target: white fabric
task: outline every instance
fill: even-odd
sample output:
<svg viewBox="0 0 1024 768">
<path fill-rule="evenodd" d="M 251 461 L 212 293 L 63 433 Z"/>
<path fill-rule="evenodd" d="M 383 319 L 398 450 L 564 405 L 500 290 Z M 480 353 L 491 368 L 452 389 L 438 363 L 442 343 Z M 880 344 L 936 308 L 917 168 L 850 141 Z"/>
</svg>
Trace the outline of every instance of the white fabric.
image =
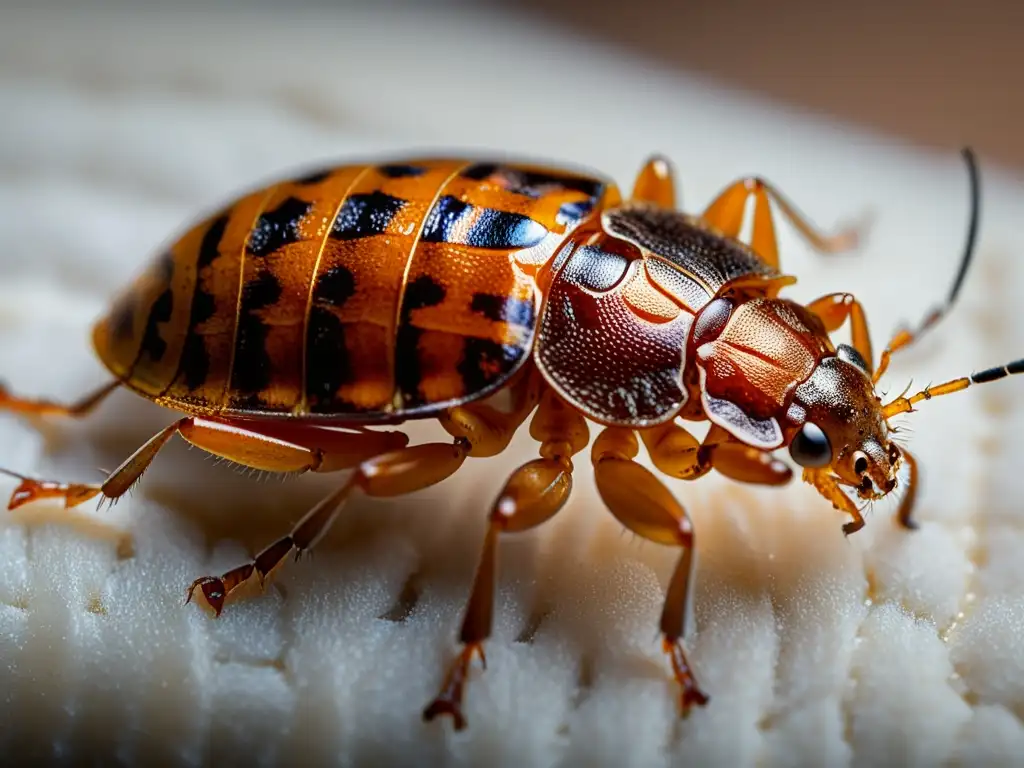
<svg viewBox="0 0 1024 768">
<path fill-rule="evenodd" d="M 713 476 L 694 484 L 667 481 L 694 517 L 700 551 L 692 659 L 712 703 L 682 723 L 675 718 L 675 691 L 655 631 L 674 552 L 624 535 L 595 497 L 587 453 L 579 456 L 574 502 L 541 531 L 503 541 L 496 624 L 486 672 L 470 679 L 465 734 L 418 719 L 451 656 L 491 498 L 511 469 L 536 451 L 525 433 L 502 458 L 470 461 L 458 477 L 411 498 L 354 502 L 311 560 L 287 566 L 264 598 L 232 603 L 217 622 L 181 600 L 191 579 L 232 567 L 281 534 L 337 480 L 327 477 L 256 481 L 173 442 L 132 495 L 110 511 L 66 513 L 50 504 L 0 518 L 0 749 L 71 762 L 88 753 L 162 765 L 384 764 L 565 765 L 934 765 L 956 758 L 978 765 L 1016 763 L 1024 748 L 1024 567 L 1019 485 L 1024 380 L 1010 380 L 928 403 L 904 420 L 923 469 L 916 534 L 897 529 L 889 500 L 873 507 L 866 530 L 845 541 L 839 515 L 807 486 L 752 490 Z M 105 379 L 87 343 L 89 326 L 115 290 L 193 216 L 261 180 L 322 161 L 429 148 L 499 150 L 599 167 L 628 186 L 647 153 L 658 150 L 677 162 L 685 207 L 698 211 L 727 181 L 752 172 L 767 175 L 824 227 L 873 212 L 871 237 L 857 254 L 817 258 L 782 224 L 783 265 L 802 280 L 789 294 L 806 301 L 828 291 L 852 290 L 866 303 L 878 352 L 898 321 L 916 319 L 944 295 L 957 263 L 967 212 L 965 175 L 956 156 L 926 153 L 662 71 L 520 18 L 473 11 L 142 11 L 120 6 L 74 10 L 6 10 L 0 19 L 0 372 L 16 391 L 72 399 Z M 928 341 L 899 358 L 883 384 L 892 394 L 1024 355 L 1022 183 L 986 166 L 982 245 L 959 308 Z M 156 406 L 120 392 L 89 420 L 35 428 L 0 414 L 0 466 L 51 478 L 90 480 L 114 466 L 172 417 Z M 407 584 L 417 596 L 404 621 L 384 620 Z M 16 484 L 0 477 L 0 496 Z"/>
</svg>

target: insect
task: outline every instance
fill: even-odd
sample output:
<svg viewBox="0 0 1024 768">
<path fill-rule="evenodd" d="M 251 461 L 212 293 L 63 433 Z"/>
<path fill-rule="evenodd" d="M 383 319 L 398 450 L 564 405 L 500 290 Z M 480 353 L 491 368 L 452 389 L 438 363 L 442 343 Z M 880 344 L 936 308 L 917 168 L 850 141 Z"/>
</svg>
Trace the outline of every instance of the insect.
<svg viewBox="0 0 1024 768">
<path fill-rule="evenodd" d="M 189 229 L 121 294 L 93 330 L 93 346 L 114 380 L 70 407 L 0 392 L 0 407 L 27 415 L 84 416 L 122 386 L 180 414 L 98 485 L 40 480 L 7 471 L 19 481 L 9 507 L 54 497 L 71 507 L 95 498 L 113 501 L 126 493 L 172 436 L 246 467 L 278 473 L 350 471 L 286 536 L 227 574 L 197 578 L 186 599 L 201 598 L 217 613 L 245 581 L 265 581 L 285 560 L 313 548 L 353 491 L 379 498 L 409 493 L 449 478 L 469 459 L 500 454 L 527 419 L 539 455 L 513 472 L 494 503 L 459 637 L 461 647 L 423 716 L 451 715 L 456 728 L 465 727 L 462 704 L 470 667 L 491 632 L 497 539 L 538 526 L 558 512 L 570 495 L 576 458 L 590 443 L 590 423 L 601 428 L 589 451 L 597 488 L 604 503 L 627 530 L 680 551 L 659 622 L 664 648 L 680 690 L 681 712 L 708 702 L 685 653 L 684 640 L 695 538 L 690 518 L 660 479 L 636 460 L 642 442 L 655 469 L 668 476 L 692 481 L 714 469 L 735 481 L 781 486 L 794 472 L 772 453 L 785 446 L 808 482 L 847 517 L 846 535 L 865 525 L 856 500 L 875 500 L 893 491 L 902 462 L 909 464 L 909 482 L 897 518 L 910 528 L 917 469 L 911 454 L 894 444 L 888 421 L 921 401 L 1024 371 L 1021 360 L 882 403 L 874 387 L 893 355 L 936 324 L 954 302 L 973 254 L 979 199 L 976 163 L 965 149 L 972 185 L 972 220 L 960 270 L 948 300 L 916 329 L 897 332 L 875 366 L 864 309 L 851 293 L 831 293 L 805 306 L 779 296 L 795 279 L 780 271 L 773 216 L 779 211 L 820 253 L 844 250 L 856 243 L 853 231 L 825 237 L 771 184 L 754 176 L 733 182 L 698 216 L 677 211 L 673 168 L 657 155 L 642 168 L 627 200 L 612 181 L 595 174 L 507 162 L 431 158 L 329 168 L 251 192 Z M 452 440 L 415 445 L 394 425 L 426 418 L 438 419 Z M 829 336 L 849 322 L 852 344 L 834 344 Z M 687 421 L 711 422 L 701 441 L 684 426 Z"/>
</svg>

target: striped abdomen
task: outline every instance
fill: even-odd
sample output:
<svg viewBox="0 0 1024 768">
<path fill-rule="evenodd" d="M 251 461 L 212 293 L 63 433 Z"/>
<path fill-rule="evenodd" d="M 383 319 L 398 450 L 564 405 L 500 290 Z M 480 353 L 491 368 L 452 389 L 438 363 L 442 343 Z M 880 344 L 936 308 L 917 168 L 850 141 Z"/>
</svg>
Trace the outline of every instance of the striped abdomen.
<svg viewBox="0 0 1024 768">
<path fill-rule="evenodd" d="M 532 275 L 571 228 L 618 193 L 607 181 L 563 172 L 489 163 L 447 160 L 423 160 L 389 165 L 339 167 L 254 192 L 190 230 L 118 299 L 93 334 L 102 361 L 131 388 L 168 406 L 195 412 L 238 412 L 367 418 L 428 413 L 487 393 L 509 378 L 531 351 L 537 299 Z"/>
</svg>

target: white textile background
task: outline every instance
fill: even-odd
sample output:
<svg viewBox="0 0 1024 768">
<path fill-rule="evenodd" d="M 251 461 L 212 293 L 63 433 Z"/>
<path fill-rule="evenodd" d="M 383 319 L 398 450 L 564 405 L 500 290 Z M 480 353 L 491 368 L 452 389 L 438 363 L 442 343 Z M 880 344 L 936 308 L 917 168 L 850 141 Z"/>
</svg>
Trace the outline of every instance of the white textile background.
<svg viewBox="0 0 1024 768">
<path fill-rule="evenodd" d="M 524 434 L 502 458 L 470 461 L 457 477 L 411 498 L 354 502 L 312 559 L 287 567 L 264 598 L 234 602 L 217 622 L 181 600 L 192 579 L 233 566 L 284 532 L 334 481 L 331 477 L 257 481 L 175 443 L 162 453 L 136 493 L 110 511 L 67 514 L 52 504 L 0 516 L 0 752 L 53 764 L 80 764 L 88 754 L 125 764 L 182 765 L 862 765 L 1015 764 L 1024 752 L 1024 529 L 1017 474 L 1024 427 L 1024 382 L 1010 380 L 930 403 L 905 420 L 924 471 L 916 534 L 897 529 L 891 501 L 877 504 L 864 531 L 845 541 L 839 516 L 809 489 L 757 490 L 710 477 L 692 485 L 668 481 L 696 522 L 699 557 L 693 660 L 713 703 L 681 723 L 675 716 L 675 691 L 654 630 L 675 552 L 628 537 L 599 505 L 583 455 L 571 506 L 542 530 L 502 542 L 497 618 L 486 671 L 470 680 L 465 734 L 418 719 L 452 653 L 491 498 L 510 470 L 536 450 Z M 865 302 L 879 350 L 897 322 L 918 317 L 945 293 L 957 262 L 967 213 L 965 176 L 957 157 L 937 157 L 655 69 L 512 16 L 440 5 L 431 11 L 132 10 L 129 5 L 71 9 L 0 10 L 0 375 L 18 391 L 71 399 L 105 379 L 88 346 L 88 328 L 113 292 L 185 222 L 244 187 L 300 166 L 409 149 L 500 150 L 598 167 L 628 185 L 648 152 L 665 152 L 678 164 L 685 207 L 697 209 L 731 179 L 754 172 L 771 178 L 824 227 L 872 213 L 870 237 L 857 254 L 822 259 L 781 226 L 784 266 L 802 278 L 790 294 L 806 301 L 828 291 L 851 290 Z M 985 165 L 982 245 L 959 307 L 934 336 L 898 360 L 883 383 L 890 392 L 967 373 L 1024 355 L 1022 182 Z M 114 466 L 172 416 L 127 393 L 117 393 L 93 418 L 36 429 L 0 413 L 0 466 L 45 477 L 87 480 Z M 0 477 L 0 496 L 15 484 Z"/>
</svg>

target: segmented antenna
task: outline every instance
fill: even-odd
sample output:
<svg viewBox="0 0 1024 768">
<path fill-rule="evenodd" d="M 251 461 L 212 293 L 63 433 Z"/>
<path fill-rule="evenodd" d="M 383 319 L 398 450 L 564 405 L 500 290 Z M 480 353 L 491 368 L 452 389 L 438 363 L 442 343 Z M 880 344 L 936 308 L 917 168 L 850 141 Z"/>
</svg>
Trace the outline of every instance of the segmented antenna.
<svg viewBox="0 0 1024 768">
<path fill-rule="evenodd" d="M 973 384 L 982 384 L 996 381 L 1014 374 L 1024 373 L 1024 358 L 1005 365 L 991 368 L 975 373 L 968 377 L 959 378 L 942 384 L 927 388 L 909 397 L 902 396 L 883 406 L 883 415 L 887 420 L 893 416 L 903 413 L 908 413 L 914 410 L 913 406 L 919 402 L 966 389 Z"/>
<path fill-rule="evenodd" d="M 972 149 L 965 147 L 961 153 L 967 165 L 969 179 L 971 211 L 965 244 L 959 268 L 951 289 L 944 303 L 932 309 L 925 317 L 916 330 L 904 329 L 896 334 L 883 352 L 873 378 L 876 383 L 888 368 L 892 354 L 898 350 L 907 347 L 936 325 L 950 311 L 956 300 L 963 284 L 974 255 L 980 223 L 980 209 L 981 197 L 979 171 L 975 155 Z"/>
</svg>

